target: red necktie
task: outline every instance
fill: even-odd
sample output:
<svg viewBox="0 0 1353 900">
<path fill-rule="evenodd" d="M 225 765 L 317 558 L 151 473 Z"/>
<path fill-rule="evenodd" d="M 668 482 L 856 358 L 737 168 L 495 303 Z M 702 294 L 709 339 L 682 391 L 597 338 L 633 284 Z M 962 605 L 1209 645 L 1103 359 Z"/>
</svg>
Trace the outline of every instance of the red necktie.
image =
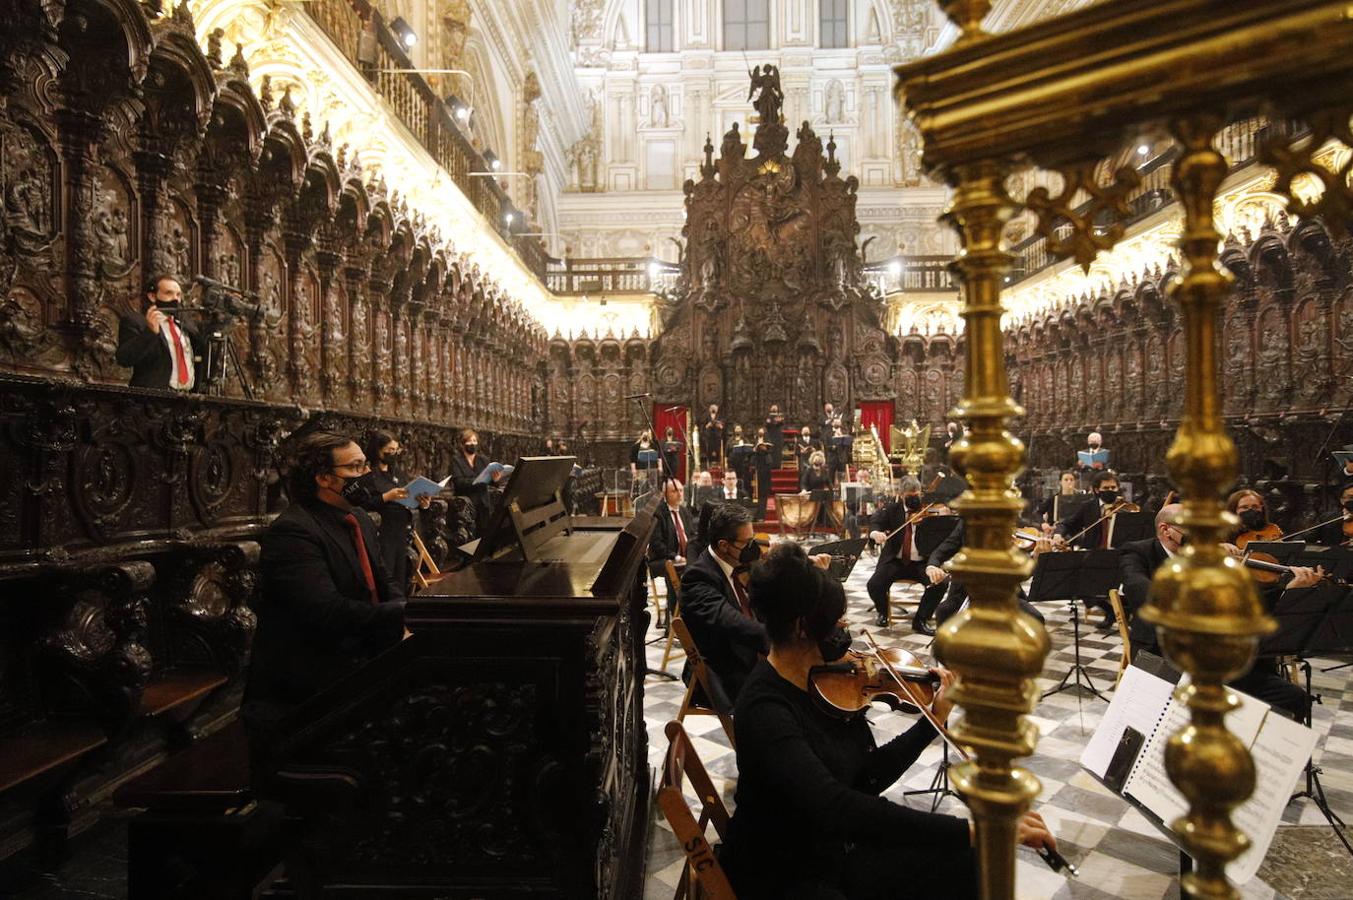
<svg viewBox="0 0 1353 900">
<path fill-rule="evenodd" d="M 731 580 L 742 612 L 748 618 L 752 617 L 750 610 L 748 596 L 746 590 L 735 574 Z"/>
<path fill-rule="evenodd" d="M 675 526 L 678 539 L 679 555 L 684 556 L 686 551 L 687 543 L 687 536 L 678 510 L 674 509 L 671 511 Z"/>
<path fill-rule="evenodd" d="M 165 321 L 169 329 L 170 338 L 173 345 L 176 365 L 178 374 L 177 378 L 179 385 L 186 385 L 188 381 L 187 364 L 181 341 L 181 332 L 175 327 L 173 316 L 167 316 Z"/>
<path fill-rule="evenodd" d="M 902 544 L 900 558 L 905 562 L 911 560 L 911 537 L 912 525 L 906 525 L 903 530 L 902 535 Z"/>
<path fill-rule="evenodd" d="M 360 526 L 358 520 L 351 512 L 344 516 L 344 520 L 349 526 L 353 535 L 353 541 L 369 594 L 370 602 L 374 604 L 379 602 L 376 584 Z"/>
<path fill-rule="evenodd" d="M 1112 516 L 1099 524 L 1101 529 L 1099 537 L 1098 545 L 1100 549 L 1106 549 L 1109 545 L 1109 538 L 1110 524 L 1112 521 Z"/>
</svg>

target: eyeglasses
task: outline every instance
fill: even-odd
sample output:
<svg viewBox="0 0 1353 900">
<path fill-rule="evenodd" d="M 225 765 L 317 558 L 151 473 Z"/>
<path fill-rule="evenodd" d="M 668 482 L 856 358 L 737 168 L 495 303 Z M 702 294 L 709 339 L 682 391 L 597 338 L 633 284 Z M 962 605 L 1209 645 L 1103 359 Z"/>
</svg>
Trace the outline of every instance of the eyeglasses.
<svg viewBox="0 0 1353 900">
<path fill-rule="evenodd" d="M 340 471 L 345 470 L 349 471 L 364 472 L 371 470 L 370 462 L 364 459 L 363 460 L 342 465 L 337 465 L 333 466 L 334 471 Z"/>
</svg>

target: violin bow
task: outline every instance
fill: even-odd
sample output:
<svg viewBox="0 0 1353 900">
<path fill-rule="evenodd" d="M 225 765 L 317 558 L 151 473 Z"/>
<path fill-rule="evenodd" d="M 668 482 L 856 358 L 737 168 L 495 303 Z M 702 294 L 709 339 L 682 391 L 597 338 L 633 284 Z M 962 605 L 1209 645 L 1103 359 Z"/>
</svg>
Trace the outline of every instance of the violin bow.
<svg viewBox="0 0 1353 900">
<path fill-rule="evenodd" d="M 1345 516 L 1342 512 L 1340 515 L 1316 524 L 1300 531 L 1286 535 L 1279 540 L 1279 542 L 1288 542 L 1297 537 L 1305 534 L 1337 521 L 1345 520 Z"/>
<path fill-rule="evenodd" d="M 1114 503 L 1104 515 L 1075 535 L 1066 539 L 1066 544 L 1071 544 L 1093 528 L 1122 511 L 1127 507 L 1128 503 L 1125 501 L 1119 501 Z"/>
<path fill-rule="evenodd" d="M 884 543 L 903 530 L 921 519 L 936 504 L 932 502 L 923 506 L 923 507 L 910 517 L 900 526 L 887 534 L 885 538 Z"/>
<path fill-rule="evenodd" d="M 955 750 L 964 761 L 970 760 L 970 756 L 955 740 L 931 709 L 918 697 L 910 683 L 904 680 L 882 653 L 882 649 L 868 629 L 862 629 L 862 634 L 871 646 L 870 655 L 889 672 L 896 682 L 901 685 L 912 702 L 947 744 Z M 1047 846 L 1041 846 L 1036 852 L 1054 872 L 1066 872 L 1069 877 L 1078 877 L 1078 869 L 1056 850 Z"/>
</svg>

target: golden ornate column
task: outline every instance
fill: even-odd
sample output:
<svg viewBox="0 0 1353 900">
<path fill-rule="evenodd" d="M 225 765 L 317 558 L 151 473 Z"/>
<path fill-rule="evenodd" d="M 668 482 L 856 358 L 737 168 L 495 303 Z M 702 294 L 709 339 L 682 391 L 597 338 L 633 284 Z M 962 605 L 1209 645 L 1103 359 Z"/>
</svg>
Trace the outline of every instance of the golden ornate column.
<svg viewBox="0 0 1353 900">
<path fill-rule="evenodd" d="M 1171 128 L 1182 149 L 1173 171 L 1173 185 L 1184 211 L 1184 232 L 1180 240 L 1184 269 L 1171 290 L 1182 311 L 1187 357 L 1185 414 L 1166 460 L 1171 476 L 1185 496 L 1178 522 L 1188 535 L 1188 545 L 1155 575 L 1151 601 L 1139 614 L 1156 626 L 1166 656 L 1193 679 L 1180 693 L 1193 713 L 1191 723 L 1169 739 L 1165 765 L 1172 781 L 1190 803 L 1190 813 L 1173 824 L 1197 867 L 1181 882 L 1185 894 L 1194 897 L 1238 897 L 1225 878 L 1225 864 L 1249 847 L 1249 839 L 1232 825 L 1229 812 L 1252 794 L 1256 772 L 1247 747 L 1225 729 L 1224 715 L 1237 706 L 1237 698 L 1223 683 L 1243 673 L 1254 659 L 1258 638 L 1276 624 L 1266 616 L 1250 577 L 1220 546 L 1236 519 L 1223 511 L 1222 494 L 1235 481 L 1238 454 L 1222 423 L 1217 349 L 1219 311 L 1232 279 L 1217 263 L 1221 236 L 1213 223 L 1213 199 L 1227 172 L 1226 160 L 1211 145 L 1222 121 L 1205 118 L 1180 119 Z"/>
<path fill-rule="evenodd" d="M 990 0 L 936 0 L 961 33 L 952 48 L 897 67 L 897 95 L 923 139 L 923 169 L 955 190 L 946 221 L 960 233 L 963 250 L 952 265 L 962 288 L 967 349 L 966 394 L 957 411 L 971 430 L 952 455 L 972 486 L 958 504 L 965 523 L 965 545 L 950 567 L 972 593 L 971 608 L 948 623 L 938 638 L 939 655 L 961 676 L 955 698 L 965 713 L 955 737 L 972 750 L 972 761 L 956 769 L 956 781 L 978 824 L 984 898 L 1014 895 L 1014 821 L 1038 791 L 1037 781 L 1013 763 L 1034 749 L 1033 729 L 1025 719 L 1048 646 L 1043 630 L 1018 613 L 1012 594 L 1029 566 L 1012 549 L 1010 531 L 1020 504 L 1012 482 L 1022 463 L 1022 446 L 1004 430 L 1019 410 L 1009 396 L 1000 321 L 1000 287 L 1012 261 L 1000 245 L 1001 231 L 1018 205 L 1005 195 L 1004 180 L 1015 160 L 1061 174 L 1059 195 L 1036 189 L 1020 201 L 1035 215 L 1049 255 L 1088 265 L 1123 235 L 1138 177 L 1132 164 L 1109 173 L 1106 161 L 1134 158 L 1130 148 L 1167 127 L 1177 140 L 1174 182 L 1184 212 L 1183 271 L 1172 293 L 1182 309 L 1187 349 L 1187 410 L 1166 463 L 1186 498 L 1180 521 L 1191 547 L 1161 570 L 1143 615 L 1158 626 L 1164 651 L 1192 680 L 1184 692 L 1193 719 L 1168 745 L 1166 766 L 1190 811 L 1172 826 L 1198 868 L 1182 885 L 1194 897 L 1236 897 L 1223 868 L 1249 844 L 1229 815 L 1254 789 L 1254 766 L 1247 750 L 1224 726 L 1235 697 L 1222 685 L 1250 665 L 1260 635 L 1272 628 L 1245 574 L 1216 545 L 1228 524 L 1219 499 L 1236 475 L 1237 459 L 1221 415 L 1216 335 L 1229 278 L 1217 265 L 1220 236 L 1213 221 L 1213 202 L 1228 166 L 1211 141 L 1225 124 L 1278 110 L 1274 118 L 1308 123 L 1308 130 L 1274 128 L 1262 155 L 1279 171 L 1278 187 L 1301 215 L 1324 215 L 1339 229 L 1353 206 L 1347 171 L 1324 168 L 1321 148 L 1332 140 L 1353 149 L 1348 86 L 1353 80 L 1353 20 L 1346 0 L 1114 0 L 1000 35 L 983 31 Z M 1298 177 L 1324 186 L 1319 200 L 1295 201 L 1291 186 Z"/>
<path fill-rule="evenodd" d="M 970 606 L 945 624 L 937 638 L 937 657 L 961 676 L 953 696 L 966 712 L 954 734 L 974 755 L 954 768 L 952 777 L 975 816 L 984 898 L 1013 897 L 1016 822 L 1042 788 L 1030 772 L 1014 767 L 1013 760 L 1033 752 L 1037 729 L 1022 717 L 1032 710 L 1037 695 L 1034 679 L 1041 670 L 1050 645 L 1044 628 L 1017 607 L 1016 589 L 1032 568 L 1026 556 L 1012 548 L 1011 535 L 1023 504 L 1013 482 L 1023 464 L 1024 446 L 1005 429 L 1010 419 L 1023 413 L 1009 394 L 1002 333 L 1000 291 L 1012 259 L 1002 246 L 1002 232 L 1015 210 L 1003 186 L 1010 167 L 1003 162 L 987 161 L 957 167 L 948 175 L 955 193 L 943 219 L 959 233 L 962 250 L 951 266 L 962 287 L 962 315 L 966 324 L 965 395 L 954 414 L 965 422 L 968 434 L 951 448 L 950 459 L 971 485 L 956 504 L 964 522 L 964 547 L 951 562 L 952 573 L 970 590 Z"/>
</svg>

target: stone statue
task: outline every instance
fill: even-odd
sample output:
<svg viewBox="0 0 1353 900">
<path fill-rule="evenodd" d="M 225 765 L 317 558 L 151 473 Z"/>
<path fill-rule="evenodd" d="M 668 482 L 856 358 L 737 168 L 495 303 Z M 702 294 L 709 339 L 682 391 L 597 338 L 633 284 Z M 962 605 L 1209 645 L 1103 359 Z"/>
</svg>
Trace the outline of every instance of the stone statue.
<svg viewBox="0 0 1353 900">
<path fill-rule="evenodd" d="M 825 121 L 832 124 L 845 122 L 845 92 L 844 87 L 840 81 L 834 79 L 827 85 L 825 101 Z"/>
<path fill-rule="evenodd" d="M 784 96 L 781 88 L 778 67 L 768 64 L 755 67 L 751 74 L 751 84 L 748 96 L 758 113 L 760 123 L 765 124 L 780 123 Z"/>
<path fill-rule="evenodd" d="M 663 85 L 655 84 L 652 89 L 650 97 L 650 126 L 657 128 L 668 128 L 670 123 L 668 105 L 667 92 Z"/>
</svg>

